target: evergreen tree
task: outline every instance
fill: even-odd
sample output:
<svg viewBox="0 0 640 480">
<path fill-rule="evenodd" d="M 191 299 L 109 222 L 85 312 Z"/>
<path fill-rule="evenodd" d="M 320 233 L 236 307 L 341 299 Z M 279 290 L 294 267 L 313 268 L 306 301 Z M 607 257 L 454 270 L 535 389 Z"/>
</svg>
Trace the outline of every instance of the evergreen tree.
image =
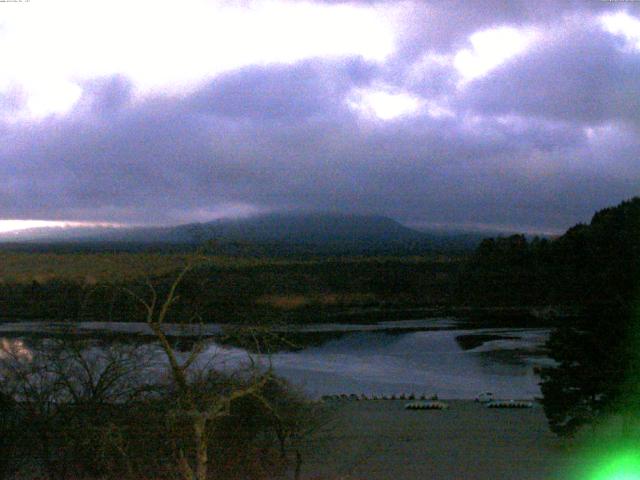
<svg viewBox="0 0 640 480">
<path fill-rule="evenodd" d="M 550 273 L 558 282 L 553 296 L 566 304 L 576 304 L 583 308 L 579 318 L 559 327 L 553 332 L 547 345 L 551 357 L 558 364 L 542 371 L 543 406 L 553 432 L 562 435 L 571 435 L 584 425 L 596 421 L 604 415 L 615 413 L 630 417 L 640 413 L 640 290 L 640 197 L 604 210 L 595 214 L 590 225 L 578 225 L 553 243 L 552 252 L 556 266 Z"/>
<path fill-rule="evenodd" d="M 551 356 L 558 365 L 543 370 L 541 387 L 543 395 L 542 403 L 552 431 L 559 435 L 568 436 L 573 434 L 583 425 L 593 423 L 607 414 L 620 413 L 628 416 L 640 413 L 640 369 L 638 363 L 638 321 L 626 305 L 611 303 L 591 306 L 588 312 L 569 325 L 564 325 L 553 332 L 547 345 Z"/>
</svg>

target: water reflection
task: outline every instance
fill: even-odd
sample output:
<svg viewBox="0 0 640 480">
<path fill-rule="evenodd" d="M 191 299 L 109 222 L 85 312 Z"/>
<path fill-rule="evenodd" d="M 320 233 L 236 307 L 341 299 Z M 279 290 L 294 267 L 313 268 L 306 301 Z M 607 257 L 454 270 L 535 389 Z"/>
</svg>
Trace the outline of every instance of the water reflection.
<svg viewBox="0 0 640 480">
<path fill-rule="evenodd" d="M 342 393 L 391 394 L 405 392 L 436 394 L 444 398 L 474 398 L 481 391 L 491 391 L 500 396 L 530 398 L 539 396 L 538 376 L 534 372 L 534 365 L 544 362 L 544 357 L 539 357 L 541 346 L 548 335 L 547 331 L 512 331 L 507 334 L 513 338 L 506 343 L 490 345 L 485 343 L 475 349 L 463 350 L 456 341 L 457 336 L 463 334 L 489 334 L 489 330 L 465 331 L 455 331 L 449 330 L 407 333 L 395 335 L 381 333 L 358 333 L 298 352 L 273 355 L 272 361 L 277 371 L 295 383 L 303 384 L 309 392 L 316 395 Z"/>
<path fill-rule="evenodd" d="M 398 329 L 393 332 L 381 330 L 354 331 L 350 328 L 339 330 L 336 335 L 328 334 L 322 342 L 308 342 L 301 350 L 251 356 L 264 365 L 271 365 L 278 374 L 301 386 L 313 396 L 344 393 L 393 394 L 406 392 L 436 394 L 443 398 L 474 398 L 480 391 L 491 391 L 498 396 L 514 398 L 532 398 L 540 395 L 539 379 L 533 367 L 547 363 L 542 347 L 550 332 L 544 329 L 492 329 L 458 330 L 446 329 L 418 331 Z M 210 338 L 197 364 L 231 370 L 247 363 L 250 353 L 236 345 L 222 345 Z M 0 338 L 0 355 L 9 353 L 31 359 L 33 349 L 38 349 L 38 342 L 30 343 L 24 334 L 22 338 Z M 139 342 L 149 344 L 149 338 L 132 335 L 128 337 L 96 337 L 92 348 L 102 348 L 112 342 Z"/>
</svg>

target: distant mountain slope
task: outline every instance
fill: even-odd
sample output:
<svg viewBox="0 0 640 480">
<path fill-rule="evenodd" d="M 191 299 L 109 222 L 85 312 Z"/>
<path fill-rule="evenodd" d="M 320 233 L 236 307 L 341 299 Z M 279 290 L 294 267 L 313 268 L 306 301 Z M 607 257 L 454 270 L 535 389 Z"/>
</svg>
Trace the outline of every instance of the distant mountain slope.
<svg viewBox="0 0 640 480">
<path fill-rule="evenodd" d="M 171 235 L 177 237 L 189 236 L 193 239 L 217 238 L 248 241 L 306 243 L 316 244 L 367 241 L 389 242 L 394 241 L 414 241 L 423 239 L 424 234 L 403 226 L 394 220 L 383 216 L 311 213 L 313 214 L 267 214 L 246 219 L 217 221 L 208 223 L 180 226 L 173 229 Z"/>
<path fill-rule="evenodd" d="M 384 216 L 329 213 L 272 213 L 241 219 L 226 219 L 203 223 L 197 223 L 166 227 L 62 229 L 41 229 L 5 236 L 1 240 L 36 242 L 67 242 L 123 244 L 172 244 L 191 245 L 200 244 L 210 240 L 217 240 L 222 243 L 241 242 L 270 245 L 267 251 L 272 252 L 277 243 L 279 253 L 294 249 L 299 253 L 310 251 L 321 253 L 364 253 L 384 252 L 407 253 L 428 250 L 463 250 L 472 249 L 483 239 L 481 234 L 457 234 L 423 232 L 409 228 L 390 218 Z"/>
</svg>

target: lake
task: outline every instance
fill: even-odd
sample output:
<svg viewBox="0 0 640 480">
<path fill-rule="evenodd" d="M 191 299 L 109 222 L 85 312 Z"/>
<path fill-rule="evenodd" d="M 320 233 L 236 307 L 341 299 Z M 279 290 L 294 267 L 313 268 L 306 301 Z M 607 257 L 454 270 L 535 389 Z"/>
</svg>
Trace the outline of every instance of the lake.
<svg viewBox="0 0 640 480">
<path fill-rule="evenodd" d="M 456 319 L 444 318 L 380 323 L 364 325 L 342 324 L 305 325 L 285 328 L 286 332 L 295 332 L 299 337 L 314 336 L 312 344 L 295 351 L 288 351 L 255 357 L 262 363 L 270 362 L 276 372 L 315 397 L 325 395 L 346 393 L 387 395 L 406 393 L 437 395 L 441 398 L 472 399 L 482 392 L 492 392 L 495 396 L 505 398 L 534 398 L 540 396 L 539 379 L 534 367 L 549 365 L 550 361 L 542 348 L 550 333 L 548 328 L 471 328 Z M 23 322 L 0 324 L 0 341 L 15 343 L 20 342 L 29 350 L 32 337 L 54 335 L 70 324 Z M 102 339 L 119 334 L 110 341 L 121 341 L 124 334 L 148 342 L 148 327 L 144 324 L 85 323 L 74 325 L 79 334 Z M 219 368 L 232 368 L 248 358 L 248 353 L 241 348 L 221 345 L 210 339 L 202 357 L 203 362 L 215 360 Z M 175 337 L 192 335 L 195 331 L 168 324 L 167 328 Z M 202 334 L 218 335 L 222 329 L 219 325 L 205 325 Z"/>
</svg>

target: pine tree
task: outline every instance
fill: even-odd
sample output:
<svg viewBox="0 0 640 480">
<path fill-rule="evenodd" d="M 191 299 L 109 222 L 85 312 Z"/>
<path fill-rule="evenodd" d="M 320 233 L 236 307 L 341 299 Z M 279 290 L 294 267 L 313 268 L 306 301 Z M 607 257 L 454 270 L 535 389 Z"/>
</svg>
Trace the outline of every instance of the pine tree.
<svg viewBox="0 0 640 480">
<path fill-rule="evenodd" d="M 621 414 L 627 417 L 640 415 L 640 198 L 634 198 L 615 207 L 605 209 L 595 214 L 590 225 L 582 225 L 572 228 L 551 246 L 557 267 L 554 273 L 559 280 L 555 296 L 567 303 L 579 304 L 583 309 L 579 318 L 557 328 L 552 334 L 547 345 L 551 358 L 556 361 L 556 366 L 543 369 L 541 387 L 543 395 L 542 402 L 552 431 L 561 435 L 573 435 L 581 426 L 594 422 L 608 414 Z"/>
</svg>

